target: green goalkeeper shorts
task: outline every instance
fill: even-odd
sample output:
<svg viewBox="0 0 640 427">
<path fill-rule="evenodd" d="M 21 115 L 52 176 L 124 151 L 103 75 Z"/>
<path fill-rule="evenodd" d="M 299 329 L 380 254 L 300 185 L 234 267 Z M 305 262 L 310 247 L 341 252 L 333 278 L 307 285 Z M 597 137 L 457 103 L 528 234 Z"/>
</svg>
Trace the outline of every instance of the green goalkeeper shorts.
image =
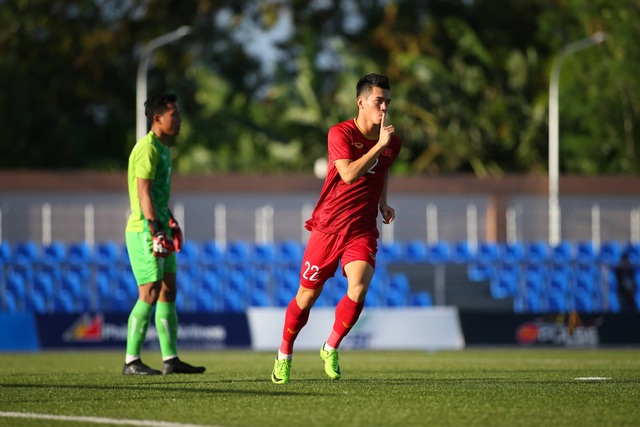
<svg viewBox="0 0 640 427">
<path fill-rule="evenodd" d="M 138 286 L 144 285 L 158 281 L 162 279 L 165 273 L 177 273 L 177 268 L 176 257 L 175 252 L 165 258 L 157 257 L 153 255 L 152 246 L 152 235 L 148 232 L 126 232 L 126 245 L 132 270 Z"/>
</svg>

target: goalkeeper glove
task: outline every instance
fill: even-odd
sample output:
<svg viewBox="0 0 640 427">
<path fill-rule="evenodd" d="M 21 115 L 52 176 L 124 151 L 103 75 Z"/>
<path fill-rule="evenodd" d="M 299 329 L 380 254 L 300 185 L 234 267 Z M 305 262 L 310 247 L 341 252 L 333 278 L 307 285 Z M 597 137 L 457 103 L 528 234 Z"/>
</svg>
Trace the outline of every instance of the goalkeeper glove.
<svg viewBox="0 0 640 427">
<path fill-rule="evenodd" d="M 159 221 L 157 220 L 147 220 L 150 231 L 152 235 L 152 248 L 154 256 L 163 258 L 167 257 L 173 253 L 175 249 L 173 242 L 168 238 L 167 233 L 163 230 Z"/>
<path fill-rule="evenodd" d="M 184 239 L 182 231 L 178 223 L 175 219 L 170 210 L 169 213 L 170 217 L 169 221 L 169 225 L 172 233 L 174 247 L 176 252 L 180 252 L 180 251 L 184 244 Z"/>
</svg>

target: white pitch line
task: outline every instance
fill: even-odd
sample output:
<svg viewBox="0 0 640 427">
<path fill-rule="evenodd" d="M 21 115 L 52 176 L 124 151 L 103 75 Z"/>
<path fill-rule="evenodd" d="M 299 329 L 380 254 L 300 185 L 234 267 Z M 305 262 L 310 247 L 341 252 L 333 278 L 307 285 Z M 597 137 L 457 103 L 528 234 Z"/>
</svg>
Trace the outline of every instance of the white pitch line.
<svg viewBox="0 0 640 427">
<path fill-rule="evenodd" d="M 217 427 L 215 426 L 208 426 L 197 424 L 178 423 L 172 422 L 146 420 L 120 419 L 96 417 L 74 416 L 68 416 L 47 414 L 12 412 L 0 412 L 0 417 L 34 419 L 55 420 L 60 421 L 85 422 L 99 424 L 122 425 L 149 427 Z"/>
<path fill-rule="evenodd" d="M 577 380 L 590 381 L 605 380 L 609 380 L 612 378 L 608 377 L 578 377 L 574 379 Z"/>
</svg>

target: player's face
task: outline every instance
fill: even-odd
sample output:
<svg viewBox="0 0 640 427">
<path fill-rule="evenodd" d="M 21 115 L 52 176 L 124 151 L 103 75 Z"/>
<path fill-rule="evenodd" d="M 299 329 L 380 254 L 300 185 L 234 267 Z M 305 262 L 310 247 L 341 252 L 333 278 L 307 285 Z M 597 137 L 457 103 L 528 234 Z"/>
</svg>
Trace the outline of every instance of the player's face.
<svg viewBox="0 0 640 427">
<path fill-rule="evenodd" d="M 363 99 L 362 105 L 364 114 L 369 121 L 377 125 L 381 123 L 382 119 L 382 115 L 387 113 L 390 105 L 390 91 L 388 90 L 377 87 L 373 87 L 372 91 L 367 97 Z"/>
<path fill-rule="evenodd" d="M 180 131 L 181 121 L 181 117 L 180 113 L 179 108 L 176 103 L 167 104 L 168 109 L 161 115 L 158 115 L 159 122 L 160 128 L 163 134 L 170 136 L 174 136 L 178 135 Z"/>
</svg>

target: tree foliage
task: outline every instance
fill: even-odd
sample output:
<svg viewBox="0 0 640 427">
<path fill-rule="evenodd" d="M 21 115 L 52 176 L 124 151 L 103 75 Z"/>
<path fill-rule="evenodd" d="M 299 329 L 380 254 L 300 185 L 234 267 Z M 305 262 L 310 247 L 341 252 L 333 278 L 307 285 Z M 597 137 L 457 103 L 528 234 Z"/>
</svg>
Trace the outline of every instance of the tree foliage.
<svg viewBox="0 0 640 427">
<path fill-rule="evenodd" d="M 193 28 L 191 35 L 155 50 L 148 74 L 148 92 L 177 92 L 184 115 L 183 129 L 175 148 L 177 170 L 183 173 L 259 172 L 264 173 L 310 172 L 316 159 L 326 155 L 326 134 L 331 125 L 356 115 L 355 84 L 361 75 L 371 72 L 385 73 L 392 79 L 392 108 L 389 116 L 406 145 L 394 167 L 397 173 L 430 174 L 470 172 L 480 176 L 544 172 L 547 166 L 549 73 L 555 56 L 564 45 L 603 30 L 607 35 L 606 43 L 569 56 L 564 63 L 560 80 L 561 172 L 581 174 L 627 174 L 639 171 L 637 118 L 640 113 L 640 84 L 636 76 L 640 60 L 640 0 L 593 0 L 431 0 L 328 0 L 309 2 L 293 0 L 258 1 L 174 0 L 75 0 L 56 2 L 32 0 L 0 0 L 0 99 L 6 108 L 0 118 L 4 131 L 0 168 L 124 170 L 135 136 L 136 72 L 141 48 L 152 39 L 187 24 Z"/>
</svg>

